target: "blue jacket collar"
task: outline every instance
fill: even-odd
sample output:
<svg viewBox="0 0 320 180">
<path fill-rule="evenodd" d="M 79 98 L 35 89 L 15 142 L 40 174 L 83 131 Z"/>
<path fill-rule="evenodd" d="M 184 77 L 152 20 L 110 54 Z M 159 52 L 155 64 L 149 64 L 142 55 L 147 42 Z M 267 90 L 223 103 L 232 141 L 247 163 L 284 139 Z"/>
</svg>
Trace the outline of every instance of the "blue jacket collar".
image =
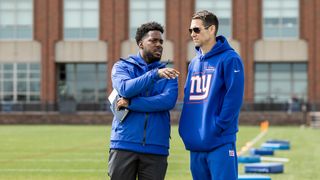
<svg viewBox="0 0 320 180">
<path fill-rule="evenodd" d="M 148 70 L 156 68 L 161 68 L 165 67 L 168 63 L 162 63 L 159 61 L 154 62 L 150 64 L 147 64 L 138 51 L 137 55 L 129 55 L 129 58 L 125 59 L 121 59 L 128 62 L 129 62 L 138 66 L 141 68 L 143 68 L 147 67 L 148 69 Z"/>
<path fill-rule="evenodd" d="M 214 55 L 219 54 L 225 51 L 229 50 L 233 50 L 233 49 L 229 44 L 227 40 L 224 36 L 220 35 L 222 36 L 217 36 L 216 39 L 216 43 L 209 52 L 204 55 L 203 56 L 204 58 L 208 58 Z M 197 55 L 200 56 L 202 56 L 202 55 L 202 51 L 201 51 L 200 47 L 195 47 Z"/>
</svg>

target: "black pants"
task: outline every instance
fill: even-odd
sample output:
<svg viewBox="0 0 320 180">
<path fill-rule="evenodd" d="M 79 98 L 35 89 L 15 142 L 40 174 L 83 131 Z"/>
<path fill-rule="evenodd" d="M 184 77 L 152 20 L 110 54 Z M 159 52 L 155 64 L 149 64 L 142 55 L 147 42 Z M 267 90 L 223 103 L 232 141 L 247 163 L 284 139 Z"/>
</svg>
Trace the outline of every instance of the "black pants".
<svg viewBox="0 0 320 180">
<path fill-rule="evenodd" d="M 139 180 L 163 180 L 165 177 L 167 166 L 167 156 L 155 155 L 137 153 L 128 151 L 119 150 L 115 150 L 111 149 L 109 155 L 108 170 L 108 174 L 112 180 L 134 180 L 138 177 Z"/>
</svg>

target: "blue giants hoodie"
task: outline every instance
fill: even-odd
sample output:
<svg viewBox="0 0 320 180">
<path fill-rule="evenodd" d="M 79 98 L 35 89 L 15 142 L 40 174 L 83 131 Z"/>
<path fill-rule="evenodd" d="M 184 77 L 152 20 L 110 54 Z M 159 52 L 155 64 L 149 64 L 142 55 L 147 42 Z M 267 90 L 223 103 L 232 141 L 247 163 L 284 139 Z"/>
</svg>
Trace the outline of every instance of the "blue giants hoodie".
<svg viewBox="0 0 320 180">
<path fill-rule="evenodd" d="M 242 103 L 244 88 L 244 68 L 240 57 L 230 46 L 227 41 L 223 36 L 217 36 L 216 43 L 210 51 L 204 55 L 202 55 L 200 48 L 196 48 L 197 56 L 191 61 L 185 86 L 184 93 L 185 94 L 183 108 L 179 125 L 179 132 L 186 148 L 191 151 L 209 151 L 220 145 L 236 141 L 236 134 L 238 130 L 238 117 Z"/>
<path fill-rule="evenodd" d="M 159 62 L 155 62 L 147 65 L 139 54 L 136 56 L 131 56 L 127 59 L 122 59 L 113 65 L 112 74 L 112 80 L 113 88 L 115 88 L 121 96 L 131 100 L 128 108 L 130 111 L 124 120 L 121 122 L 114 118 L 112 125 L 110 149 L 119 149 L 143 153 L 151 154 L 168 155 L 170 131 L 170 117 L 169 110 L 175 106 L 178 92 L 177 79 L 163 79 L 158 76 L 158 69 L 163 68 L 165 65 Z"/>
</svg>

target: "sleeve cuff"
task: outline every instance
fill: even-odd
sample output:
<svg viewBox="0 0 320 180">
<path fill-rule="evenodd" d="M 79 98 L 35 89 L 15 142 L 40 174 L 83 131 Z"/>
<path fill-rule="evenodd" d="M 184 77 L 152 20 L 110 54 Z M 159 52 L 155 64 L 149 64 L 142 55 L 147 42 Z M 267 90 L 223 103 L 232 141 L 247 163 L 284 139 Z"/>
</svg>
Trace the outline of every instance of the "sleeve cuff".
<svg viewBox="0 0 320 180">
<path fill-rule="evenodd" d="M 160 79 L 160 77 L 158 73 L 158 68 L 154 69 L 152 71 L 152 78 L 156 81 Z"/>
</svg>

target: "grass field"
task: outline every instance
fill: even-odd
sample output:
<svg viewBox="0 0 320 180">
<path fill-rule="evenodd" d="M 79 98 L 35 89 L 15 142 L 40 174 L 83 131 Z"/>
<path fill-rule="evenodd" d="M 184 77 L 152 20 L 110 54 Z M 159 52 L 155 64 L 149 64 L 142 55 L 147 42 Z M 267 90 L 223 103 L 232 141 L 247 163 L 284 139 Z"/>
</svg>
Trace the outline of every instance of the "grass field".
<svg viewBox="0 0 320 180">
<path fill-rule="evenodd" d="M 16 126 L 2 125 L 0 128 L 0 180 L 23 180 L 27 179 L 38 180 L 42 180 L 46 179 L 53 180 L 85 180 L 108 179 L 106 173 L 107 167 L 108 147 L 110 132 L 110 126 L 35 126 Z M 291 162 L 285 163 L 285 173 L 270 175 L 273 180 L 314 180 L 320 177 L 319 165 L 320 161 L 320 130 L 308 128 L 294 127 L 270 127 L 267 135 L 255 146 L 259 145 L 267 139 L 274 138 L 287 139 L 291 141 L 291 151 L 276 151 L 276 157 L 285 157 L 290 159 Z M 171 146 L 169 160 L 169 166 L 167 172 L 166 179 L 192 179 L 189 170 L 189 154 L 185 149 L 179 137 L 176 126 L 173 126 L 172 133 Z M 255 137 L 259 132 L 259 128 L 254 126 L 241 126 L 238 135 L 238 149 L 248 141 Z M 239 165 L 239 173 L 243 175 L 243 165 Z"/>
</svg>

